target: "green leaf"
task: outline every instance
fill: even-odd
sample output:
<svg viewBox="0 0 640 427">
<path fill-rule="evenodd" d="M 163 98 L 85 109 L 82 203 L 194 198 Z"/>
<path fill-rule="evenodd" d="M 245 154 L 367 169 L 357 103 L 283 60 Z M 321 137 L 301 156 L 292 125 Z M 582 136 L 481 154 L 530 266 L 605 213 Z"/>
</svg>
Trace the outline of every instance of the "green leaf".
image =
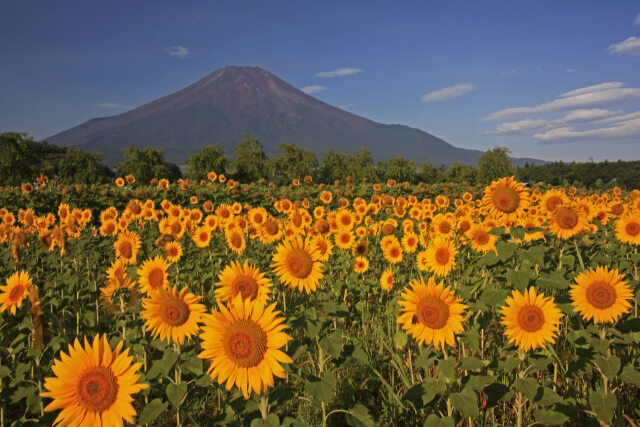
<svg viewBox="0 0 640 427">
<path fill-rule="evenodd" d="M 547 425 L 561 425 L 565 423 L 569 418 L 568 416 L 560 412 L 551 410 L 541 409 L 536 409 L 533 414 L 536 422 Z"/>
<path fill-rule="evenodd" d="M 182 400 L 186 394 L 187 390 L 187 382 L 182 382 L 177 385 L 172 383 L 169 383 L 166 388 L 166 394 L 173 407 L 177 409 L 180 407 Z"/>
<path fill-rule="evenodd" d="M 393 340 L 395 345 L 397 349 L 403 349 L 406 344 L 408 340 L 408 335 L 403 332 L 400 331 L 395 334 Z"/>
<path fill-rule="evenodd" d="M 322 379 L 317 379 L 308 381 L 305 386 L 305 391 L 310 394 L 313 398 L 319 402 L 323 402 L 327 403 L 331 401 L 335 387 L 336 383 L 336 379 L 335 375 L 331 372 L 327 372 Z"/>
<path fill-rule="evenodd" d="M 424 424 L 424 427 L 454 427 L 455 423 L 452 417 L 447 417 L 441 418 L 434 414 L 430 414 L 427 418 Z"/>
<path fill-rule="evenodd" d="M 570 286 L 569 282 L 564 278 L 565 271 L 562 267 L 561 269 L 553 271 L 553 272 L 541 275 L 536 281 L 536 285 L 541 288 L 548 289 L 564 289 Z"/>
<path fill-rule="evenodd" d="M 138 421 L 139 424 L 147 424 L 151 422 L 157 418 L 160 414 L 166 410 L 169 404 L 168 402 L 163 402 L 161 399 L 157 398 L 147 404 L 142 411 Z"/>
<path fill-rule="evenodd" d="M 442 393 L 446 388 L 446 383 L 442 380 L 436 380 L 432 377 L 426 377 L 423 383 L 415 385 L 409 389 L 407 391 L 403 397 L 403 400 L 411 401 L 417 408 L 422 408 L 431 402 L 437 394 Z"/>
<path fill-rule="evenodd" d="M 492 251 L 487 253 L 478 259 L 478 266 L 482 267 L 483 266 L 488 266 L 495 265 L 499 260 L 499 259 L 495 252 Z"/>
<path fill-rule="evenodd" d="M 620 378 L 623 382 L 633 384 L 640 387 L 640 372 L 633 367 L 628 365 L 623 368 Z"/>
<path fill-rule="evenodd" d="M 543 246 L 535 246 L 522 253 L 522 258 L 530 261 L 535 265 L 543 265 L 544 261 L 545 247 Z"/>
<path fill-rule="evenodd" d="M 499 361 L 498 364 L 499 369 L 507 373 L 512 372 L 515 368 L 519 366 L 521 362 L 519 358 L 513 356 L 509 356 L 506 360 L 502 361 Z"/>
<path fill-rule="evenodd" d="M 479 412 L 478 406 L 477 397 L 475 392 L 469 388 L 465 388 L 462 392 L 458 393 L 451 393 L 450 398 L 451 402 L 454 408 L 458 410 L 463 416 L 468 417 L 474 417 L 478 416 Z"/>
<path fill-rule="evenodd" d="M 460 368 L 460 369 L 465 370 L 474 370 L 481 369 L 485 367 L 484 363 L 479 358 L 475 357 L 465 357 L 461 359 Z"/>
<path fill-rule="evenodd" d="M 508 394 L 513 394 L 506 385 L 499 383 L 494 383 L 486 386 L 483 391 L 487 397 L 487 407 L 493 407 L 497 405 L 500 401 L 509 399 Z"/>
<path fill-rule="evenodd" d="M 536 379 L 530 377 L 525 379 L 517 378 L 514 382 L 514 386 L 517 391 L 521 393 L 530 400 L 533 401 L 537 393 L 538 387 L 538 383 Z"/>
<path fill-rule="evenodd" d="M 604 376 L 609 380 L 613 380 L 619 371 L 621 366 L 621 362 L 619 358 L 615 356 L 611 356 L 607 358 L 601 356 L 597 356 L 593 359 L 595 363 L 601 371 Z"/>
<path fill-rule="evenodd" d="M 480 296 L 479 300 L 485 304 L 489 307 L 495 306 L 499 306 L 503 304 L 507 295 L 507 290 L 497 288 L 494 284 L 490 284 L 485 288 Z"/>
<path fill-rule="evenodd" d="M 350 425 L 358 427 L 365 427 L 374 426 L 375 423 L 367 407 L 361 404 L 356 404 L 349 412 L 346 416 L 346 419 L 349 424 Z"/>
<path fill-rule="evenodd" d="M 11 370 L 6 366 L 0 366 L 0 380 L 4 378 L 10 374 L 11 372 Z"/>
<path fill-rule="evenodd" d="M 542 390 L 542 396 L 538 399 L 538 403 L 543 406 L 549 406 L 563 401 L 562 397 L 556 392 L 548 387 L 544 387 Z"/>
<path fill-rule="evenodd" d="M 570 267 L 573 267 L 575 263 L 575 257 L 572 255 L 565 255 L 560 258 L 561 263 Z"/>
<path fill-rule="evenodd" d="M 319 344 L 323 351 L 336 358 L 340 357 L 341 351 L 342 351 L 343 341 L 342 334 L 339 332 L 335 332 L 331 334 L 326 336 L 319 340 Z"/>
<path fill-rule="evenodd" d="M 509 270 L 506 274 L 506 278 L 508 282 L 513 284 L 519 291 L 524 291 L 528 285 L 531 278 L 531 274 L 524 271 Z"/>
<path fill-rule="evenodd" d="M 617 405 L 617 399 L 615 395 L 611 393 L 605 395 L 603 390 L 600 389 L 593 392 L 589 397 L 589 403 L 596 414 L 598 419 L 606 423 L 610 423 Z"/>
<path fill-rule="evenodd" d="M 276 414 L 270 413 L 266 419 L 259 418 L 255 418 L 250 422 L 250 427 L 280 427 L 280 420 Z"/>
<path fill-rule="evenodd" d="M 445 379 L 448 383 L 452 382 L 456 376 L 456 359 L 452 358 L 447 359 L 443 359 L 439 360 L 437 367 L 438 372 L 441 377 Z"/>
<path fill-rule="evenodd" d="M 525 229 L 522 227 L 512 227 L 510 230 L 510 234 L 516 239 L 523 240 L 525 236 Z"/>
<path fill-rule="evenodd" d="M 514 255 L 516 248 L 516 243 L 508 243 L 500 241 L 496 244 L 496 248 L 498 253 L 498 258 L 503 262 L 509 259 Z"/>
</svg>

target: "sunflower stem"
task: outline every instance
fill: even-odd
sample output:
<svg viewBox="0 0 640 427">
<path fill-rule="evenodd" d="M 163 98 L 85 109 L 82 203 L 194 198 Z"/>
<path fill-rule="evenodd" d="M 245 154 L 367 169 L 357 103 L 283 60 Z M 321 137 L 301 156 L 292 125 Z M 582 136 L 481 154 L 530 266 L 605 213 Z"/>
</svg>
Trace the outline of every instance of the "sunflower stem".
<svg viewBox="0 0 640 427">
<path fill-rule="evenodd" d="M 261 415 L 264 420 L 266 420 L 268 416 L 268 396 L 264 395 L 261 395 L 260 405 L 260 409 Z"/>
<path fill-rule="evenodd" d="M 180 344 L 174 344 L 174 351 L 178 354 L 178 359 L 176 363 L 174 371 L 175 377 L 175 385 L 178 386 L 181 382 L 181 369 L 179 361 L 179 357 L 181 352 L 181 348 Z M 176 409 L 176 425 L 181 426 L 180 412 L 179 403 Z"/>
<path fill-rule="evenodd" d="M 578 246 L 577 241 L 576 239 L 573 239 L 574 244 L 576 251 L 576 252 L 580 265 L 583 272 L 585 271 L 585 268 L 582 256 Z"/>
</svg>

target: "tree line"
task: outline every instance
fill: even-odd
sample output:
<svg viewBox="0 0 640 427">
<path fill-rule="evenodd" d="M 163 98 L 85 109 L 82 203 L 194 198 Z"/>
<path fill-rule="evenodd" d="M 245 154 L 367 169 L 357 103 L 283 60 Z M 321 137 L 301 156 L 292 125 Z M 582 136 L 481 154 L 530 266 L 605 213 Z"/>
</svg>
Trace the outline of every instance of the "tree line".
<svg viewBox="0 0 640 427">
<path fill-rule="evenodd" d="M 278 146 L 280 154 L 271 159 L 265 154 L 263 144 L 246 132 L 237 144 L 232 160 L 221 145 L 209 145 L 189 158 L 185 177 L 197 182 L 207 178 L 207 172 L 223 173 L 241 182 L 269 181 L 281 185 L 310 175 L 315 182 L 330 183 L 350 177 L 355 181 L 381 182 L 392 179 L 398 182 L 425 183 L 451 182 L 469 185 L 485 185 L 500 177 L 514 175 L 521 181 L 530 183 L 541 182 L 554 185 L 569 185 L 599 187 L 616 185 L 627 188 L 638 188 L 640 184 L 640 161 L 588 163 L 571 163 L 555 162 L 543 165 L 527 165 L 519 168 L 514 167 L 509 156 L 511 152 L 507 147 L 494 147 L 479 158 L 477 167 L 461 163 L 454 163 L 447 168 L 443 165 L 436 167 L 425 158 L 418 162 L 399 157 L 375 163 L 369 151 L 365 148 L 350 154 L 334 151 L 325 152 L 320 163 L 315 153 L 292 143 L 283 143 Z M 93 154 L 78 148 L 65 148 L 37 141 L 23 133 L 8 132 L 0 134 L 0 180 L 6 185 L 18 185 L 22 182 L 32 181 L 41 174 L 56 178 L 58 182 L 65 184 L 98 184 L 112 181 L 115 176 L 133 175 L 140 183 L 148 183 L 154 178 L 175 180 L 184 176 L 176 164 L 166 161 L 162 150 L 151 148 L 140 149 L 133 145 L 124 150 L 124 160 L 113 168 L 104 165 L 101 153 Z"/>
</svg>

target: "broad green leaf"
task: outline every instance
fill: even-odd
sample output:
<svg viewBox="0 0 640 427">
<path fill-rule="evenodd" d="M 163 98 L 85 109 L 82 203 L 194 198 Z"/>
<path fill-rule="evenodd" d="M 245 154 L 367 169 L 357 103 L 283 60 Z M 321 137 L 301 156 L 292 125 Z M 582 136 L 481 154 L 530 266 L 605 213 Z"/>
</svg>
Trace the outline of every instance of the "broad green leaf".
<svg viewBox="0 0 640 427">
<path fill-rule="evenodd" d="M 517 378 L 514 382 L 514 386 L 516 390 L 524 395 L 529 400 L 533 401 L 537 393 L 538 387 L 538 382 L 534 378 L 528 377 L 530 378 Z"/>
<path fill-rule="evenodd" d="M 342 334 L 339 332 L 335 332 L 331 334 L 323 337 L 319 342 L 320 346 L 324 352 L 336 358 L 340 356 L 342 350 L 343 342 Z"/>
<path fill-rule="evenodd" d="M 280 420 L 276 414 L 270 413 L 266 419 L 259 418 L 255 418 L 251 420 L 250 427 L 280 427 Z"/>
<path fill-rule="evenodd" d="M 177 385 L 172 383 L 169 383 L 166 388 L 166 394 L 170 402 L 175 409 L 179 408 L 181 404 L 182 400 L 186 394 L 187 390 L 187 382 L 182 382 Z"/>
<path fill-rule="evenodd" d="M 544 265 L 544 255 L 546 250 L 544 246 L 540 245 L 541 246 L 535 246 L 527 250 L 522 252 L 522 258 L 531 261 L 535 265 Z"/>
<path fill-rule="evenodd" d="M 613 417 L 614 412 L 617 406 L 617 397 L 612 393 L 604 394 L 603 390 L 599 389 L 591 393 L 589 397 L 589 403 L 594 411 L 597 415 L 598 419 L 606 423 L 610 423 Z"/>
<path fill-rule="evenodd" d="M 546 289 L 564 289 L 570 286 L 569 282 L 564 278 L 565 271 L 562 267 L 561 269 L 555 270 L 553 272 L 541 275 L 536 281 L 536 285 L 541 288 Z"/>
<path fill-rule="evenodd" d="M 346 416 L 346 419 L 349 424 L 350 425 L 358 427 L 365 427 L 374 426 L 375 422 L 369 412 L 368 408 L 361 404 L 356 404 L 349 412 Z"/>
<path fill-rule="evenodd" d="M 621 362 L 619 358 L 615 356 L 610 356 L 606 358 L 602 356 L 597 356 L 593 359 L 595 363 L 601 371 L 604 376 L 609 380 L 614 379 L 617 374 L 620 370 Z"/>
<path fill-rule="evenodd" d="M 491 284 L 486 287 L 481 294 L 479 299 L 485 304 L 489 307 L 494 307 L 502 305 L 504 302 L 508 292 L 503 289 L 498 289 L 495 285 Z"/>
<path fill-rule="evenodd" d="M 508 282 L 513 284 L 518 290 L 523 291 L 526 289 L 529 284 L 531 277 L 531 273 L 524 271 L 508 270 L 506 274 L 506 278 Z"/>
<path fill-rule="evenodd" d="M 451 382 L 455 380 L 456 374 L 456 359 L 452 358 L 444 359 L 439 360 L 437 367 L 438 372 L 441 377 L 444 378 L 447 382 Z"/>
<path fill-rule="evenodd" d="M 475 370 L 484 368 L 484 363 L 479 358 L 473 357 L 465 357 L 461 359 L 460 368 L 460 369 L 465 370 Z"/>
<path fill-rule="evenodd" d="M 323 402 L 327 403 L 331 401 L 334 391 L 336 384 L 336 379 L 335 375 L 331 372 L 326 372 L 322 379 L 312 380 L 308 381 L 305 386 L 305 391 L 311 395 L 315 400 L 319 402 Z"/>
<path fill-rule="evenodd" d="M 630 383 L 640 387 L 640 372 L 633 367 L 627 364 L 623 369 L 620 375 L 620 379 L 626 383 Z"/>
<path fill-rule="evenodd" d="M 542 409 L 536 409 L 533 414 L 536 422 L 547 425 L 561 425 L 565 423 L 569 418 L 568 416 L 560 412 L 552 410 Z"/>
<path fill-rule="evenodd" d="M 496 244 L 496 248 L 498 253 L 498 258 L 503 262 L 509 259 L 514 255 L 516 248 L 516 243 L 508 243 L 500 241 Z"/>
<path fill-rule="evenodd" d="M 434 414 L 430 414 L 427 418 L 424 424 L 424 427 L 455 427 L 454 419 L 451 417 L 447 417 L 441 418 Z"/>
<path fill-rule="evenodd" d="M 146 405 L 144 407 L 138 420 L 138 424 L 148 424 L 155 420 L 160 414 L 166 410 L 169 404 L 168 402 L 163 402 L 160 398 L 154 399 Z"/>
<path fill-rule="evenodd" d="M 458 410 L 463 416 L 468 417 L 474 417 L 478 416 L 479 412 L 478 405 L 477 396 L 475 392 L 469 388 L 465 388 L 462 392 L 458 393 L 451 393 L 450 398 L 451 402 L 454 408 Z"/>
<path fill-rule="evenodd" d="M 408 341 L 408 337 L 405 333 L 400 331 L 395 334 L 393 339 L 395 346 L 397 349 L 401 349 L 405 346 Z"/>
</svg>

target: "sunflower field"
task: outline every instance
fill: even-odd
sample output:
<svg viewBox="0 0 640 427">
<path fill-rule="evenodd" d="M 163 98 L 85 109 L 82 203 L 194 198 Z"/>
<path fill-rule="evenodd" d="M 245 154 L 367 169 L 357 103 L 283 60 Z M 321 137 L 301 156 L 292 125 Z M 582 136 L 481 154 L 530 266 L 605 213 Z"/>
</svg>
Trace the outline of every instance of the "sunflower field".
<svg viewBox="0 0 640 427">
<path fill-rule="evenodd" d="M 445 426 L 500 425 L 640 425 L 640 319 L 638 315 L 640 253 L 640 191 L 609 190 L 605 191 L 523 184 L 508 176 L 483 187 L 397 183 L 336 182 L 332 185 L 316 184 L 309 176 L 281 187 L 267 182 L 241 183 L 212 172 L 202 182 L 156 180 L 142 184 L 130 175 L 103 186 L 60 185 L 42 175 L 36 183 L 0 189 L 0 425 L 248 425 L 252 426 L 405 425 Z"/>
</svg>

